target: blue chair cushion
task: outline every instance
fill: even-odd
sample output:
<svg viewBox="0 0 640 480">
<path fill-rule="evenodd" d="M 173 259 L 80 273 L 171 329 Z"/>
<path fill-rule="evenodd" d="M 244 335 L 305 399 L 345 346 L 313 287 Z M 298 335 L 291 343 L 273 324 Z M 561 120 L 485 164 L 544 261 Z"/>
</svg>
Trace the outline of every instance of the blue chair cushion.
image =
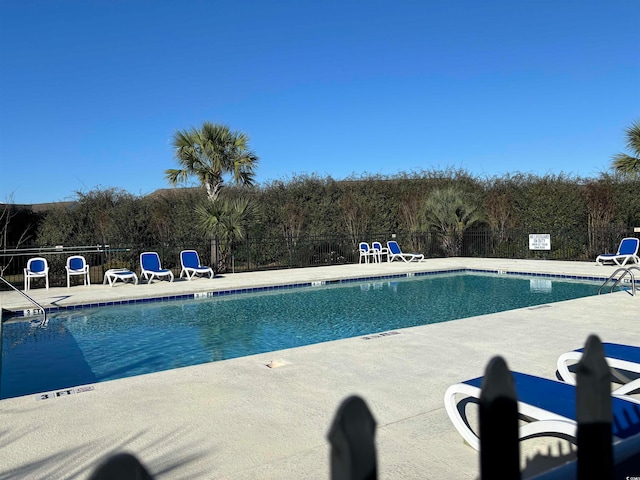
<svg viewBox="0 0 640 480">
<path fill-rule="evenodd" d="M 45 265 L 43 260 L 33 260 L 30 264 L 30 271 L 35 272 L 33 273 L 43 272 L 45 269 Z"/>
<path fill-rule="evenodd" d="M 84 262 L 82 259 L 78 258 L 72 258 L 69 263 L 70 269 L 75 270 L 80 270 L 84 268 Z"/>
<path fill-rule="evenodd" d="M 548 411 L 572 420 L 576 421 L 576 387 L 562 382 L 542 378 L 516 372 L 512 372 L 519 401 Z M 612 412 L 613 416 L 612 427 L 613 435 L 622 439 L 627 438 L 640 432 L 640 404 L 617 397 L 612 397 Z M 483 376 L 464 382 L 481 389 Z"/>
</svg>

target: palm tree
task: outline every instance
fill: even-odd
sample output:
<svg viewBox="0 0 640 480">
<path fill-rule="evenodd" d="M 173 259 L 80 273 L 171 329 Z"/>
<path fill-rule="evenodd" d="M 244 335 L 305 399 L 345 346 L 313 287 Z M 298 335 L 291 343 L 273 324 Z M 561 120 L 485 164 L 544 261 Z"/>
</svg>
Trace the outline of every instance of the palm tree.
<svg viewBox="0 0 640 480">
<path fill-rule="evenodd" d="M 211 261 L 224 269 L 231 243 L 227 239 L 238 237 L 240 228 L 243 237 L 245 226 L 237 222 L 238 216 L 230 200 L 220 201 L 219 196 L 224 183 L 225 176 L 230 175 L 233 182 L 245 186 L 253 186 L 258 157 L 249 149 L 249 137 L 242 132 L 232 131 L 225 125 L 204 122 L 200 129 L 194 128 L 188 130 L 178 131 L 174 134 L 173 143 L 176 158 L 181 168 L 165 170 L 165 176 L 169 183 L 174 186 L 182 182 L 186 182 L 190 176 L 195 176 L 207 192 L 208 204 L 197 208 L 196 213 L 201 222 L 201 227 L 207 228 L 207 233 L 211 235 Z M 223 251 L 218 251 L 219 241 Z"/>
<path fill-rule="evenodd" d="M 235 184 L 250 186 L 254 183 L 254 170 L 257 165 L 258 157 L 249 149 L 249 137 L 242 132 L 232 131 L 226 125 L 214 124 L 205 121 L 200 129 L 192 128 L 188 130 L 178 131 L 174 134 L 173 143 L 176 158 L 181 168 L 165 170 L 165 176 L 169 183 L 174 186 L 187 181 L 190 176 L 195 176 L 205 188 L 209 199 L 213 201 L 217 199 L 224 182 L 224 177 L 229 174 Z"/>
<path fill-rule="evenodd" d="M 640 175 L 640 121 L 635 121 L 626 129 L 627 145 L 632 154 L 631 156 L 624 153 L 619 153 L 613 156 L 612 167 L 619 173 L 624 175 L 635 176 Z"/>
<path fill-rule="evenodd" d="M 252 220 L 256 217 L 258 210 L 257 205 L 248 198 L 220 198 L 215 201 L 207 202 L 196 207 L 196 214 L 200 220 L 198 226 L 203 234 L 211 234 L 219 241 L 220 255 L 217 265 L 217 271 L 226 271 L 234 243 L 245 238 L 246 230 Z"/>
<path fill-rule="evenodd" d="M 459 256 L 462 251 L 463 232 L 473 225 L 485 219 L 480 209 L 480 203 L 460 189 L 452 186 L 446 188 L 436 189 L 431 192 L 424 203 L 424 217 L 428 227 L 435 228 L 441 239 L 441 245 L 445 253 L 450 256 Z"/>
</svg>

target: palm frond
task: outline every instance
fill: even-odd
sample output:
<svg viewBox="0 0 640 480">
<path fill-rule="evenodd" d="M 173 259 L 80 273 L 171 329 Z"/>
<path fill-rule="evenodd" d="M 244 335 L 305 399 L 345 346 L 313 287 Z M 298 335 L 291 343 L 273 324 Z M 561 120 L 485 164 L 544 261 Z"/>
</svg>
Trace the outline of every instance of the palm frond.
<svg viewBox="0 0 640 480">
<path fill-rule="evenodd" d="M 627 139 L 627 147 L 632 153 L 635 157 L 640 157 L 640 120 L 632 123 L 632 125 L 626 129 Z"/>
<path fill-rule="evenodd" d="M 253 186 L 258 158 L 249 148 L 249 137 L 242 132 L 232 131 L 226 125 L 204 122 L 200 129 L 193 128 L 187 131 L 178 131 L 174 134 L 173 143 L 175 157 L 185 174 L 180 176 L 180 180 L 184 180 L 185 176 L 195 176 L 201 184 L 205 186 L 211 200 L 216 200 L 224 182 L 224 177 L 228 175 L 235 184 Z M 167 178 L 171 183 L 176 176 L 171 177 L 167 174 Z"/>
<path fill-rule="evenodd" d="M 453 187 L 434 189 L 425 200 L 423 217 L 427 227 L 434 228 L 439 232 L 442 248 L 448 254 L 457 256 L 460 252 L 464 231 L 473 225 L 485 219 L 479 200 L 460 189 Z"/>
<path fill-rule="evenodd" d="M 630 150 L 632 155 L 629 155 L 625 153 L 618 153 L 612 157 L 612 168 L 617 172 L 623 175 L 632 176 L 636 176 L 640 175 L 640 121 L 635 121 L 625 130 L 627 139 L 626 147 Z"/>
<path fill-rule="evenodd" d="M 636 158 L 623 153 L 618 154 L 614 155 L 612 164 L 614 169 L 618 172 L 627 175 L 635 175 L 640 174 L 640 158 Z"/>
<path fill-rule="evenodd" d="M 171 169 L 167 169 L 165 172 L 165 177 L 171 185 L 176 186 L 182 182 L 186 182 L 188 178 L 188 174 L 185 170 Z"/>
</svg>

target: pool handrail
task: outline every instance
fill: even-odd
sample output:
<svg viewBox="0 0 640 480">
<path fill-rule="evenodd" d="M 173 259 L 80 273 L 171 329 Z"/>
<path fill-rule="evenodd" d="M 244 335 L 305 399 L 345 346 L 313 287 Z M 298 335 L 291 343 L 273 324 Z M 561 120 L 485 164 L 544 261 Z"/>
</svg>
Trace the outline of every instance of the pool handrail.
<svg viewBox="0 0 640 480">
<path fill-rule="evenodd" d="M 615 288 L 622 280 L 626 275 L 630 275 L 631 291 L 631 296 L 635 296 L 636 288 L 636 282 L 635 277 L 632 270 L 640 270 L 637 266 L 633 266 L 629 267 L 621 267 L 615 270 L 609 277 L 601 286 L 598 291 L 598 295 L 600 295 L 605 287 L 612 280 L 616 281 L 612 285 L 610 289 L 609 293 L 613 292 Z M 620 272 L 623 272 L 616 280 L 615 276 Z"/>
<path fill-rule="evenodd" d="M 41 325 L 46 325 L 47 321 L 46 311 L 45 308 L 32 298 L 22 291 L 17 288 L 5 279 L 4 277 L 0 276 L 0 280 L 1 280 L 7 285 L 14 290 L 20 294 L 36 306 L 37 306 L 39 310 L 43 315 L 43 320 Z"/>
</svg>

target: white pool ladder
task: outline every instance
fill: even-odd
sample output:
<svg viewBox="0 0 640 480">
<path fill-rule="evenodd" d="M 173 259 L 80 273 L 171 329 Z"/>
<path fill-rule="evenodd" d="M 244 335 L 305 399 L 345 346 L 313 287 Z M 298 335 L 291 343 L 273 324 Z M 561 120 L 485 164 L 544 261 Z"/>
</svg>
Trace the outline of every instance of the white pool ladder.
<svg viewBox="0 0 640 480">
<path fill-rule="evenodd" d="M 637 266 L 633 266 L 629 267 L 621 267 L 614 271 L 611 275 L 601 286 L 598 291 L 598 295 L 600 295 L 605 287 L 609 282 L 613 281 L 609 293 L 613 292 L 616 286 L 622 281 L 624 277 L 628 275 L 630 277 L 631 289 L 631 295 L 635 296 L 636 287 L 636 283 L 635 276 L 633 270 L 640 272 L 640 268 Z M 622 274 L 616 279 L 615 277 L 618 273 Z"/>
</svg>

